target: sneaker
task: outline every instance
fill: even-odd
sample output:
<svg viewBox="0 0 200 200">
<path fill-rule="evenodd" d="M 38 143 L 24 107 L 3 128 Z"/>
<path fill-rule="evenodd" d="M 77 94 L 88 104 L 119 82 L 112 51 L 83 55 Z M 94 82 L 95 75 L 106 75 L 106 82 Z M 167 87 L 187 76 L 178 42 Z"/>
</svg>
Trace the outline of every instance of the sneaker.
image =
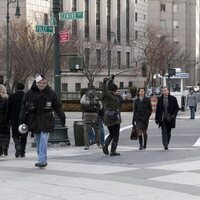
<svg viewBox="0 0 200 200">
<path fill-rule="evenodd" d="M 143 147 L 141 146 L 140 145 L 139 150 L 143 150 Z"/>
<path fill-rule="evenodd" d="M 47 163 L 45 162 L 40 162 L 42 163 L 38 163 L 38 167 L 41 168 L 43 168 L 47 166 Z"/>
<path fill-rule="evenodd" d="M 40 163 L 38 161 L 36 164 L 35 162 L 35 167 L 39 167 Z M 48 164 L 49 163 L 46 163 L 46 167 Z"/>
<path fill-rule="evenodd" d="M 146 149 L 146 145 L 145 146 L 144 144 L 143 149 Z"/>
<path fill-rule="evenodd" d="M 109 155 L 108 147 L 104 145 L 103 145 L 102 149 L 104 154 L 107 155 Z"/>
<path fill-rule="evenodd" d="M 115 152 L 111 152 L 110 155 L 111 156 L 120 156 L 120 153 Z"/>
</svg>

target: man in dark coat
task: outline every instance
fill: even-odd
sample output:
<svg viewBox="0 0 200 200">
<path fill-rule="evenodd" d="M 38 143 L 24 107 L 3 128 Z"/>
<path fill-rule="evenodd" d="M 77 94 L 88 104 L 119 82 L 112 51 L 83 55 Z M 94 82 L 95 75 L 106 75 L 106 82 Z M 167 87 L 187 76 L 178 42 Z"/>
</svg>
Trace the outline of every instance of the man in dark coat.
<svg viewBox="0 0 200 200">
<path fill-rule="evenodd" d="M 42 75 L 37 75 L 31 87 L 31 89 L 26 92 L 23 99 L 21 111 L 20 118 L 21 123 L 24 123 L 28 125 L 28 129 L 33 133 L 36 139 L 37 150 L 38 158 L 38 162 L 34 165 L 37 167 L 47 167 L 47 150 L 48 136 L 50 132 L 54 131 L 54 118 L 53 111 L 55 111 L 58 115 L 61 120 L 62 126 L 65 126 L 65 114 L 63 110 L 61 102 L 56 94 L 47 83 L 46 79 Z"/>
<path fill-rule="evenodd" d="M 12 130 L 12 136 L 15 144 L 15 148 L 16 152 L 15 153 L 15 157 L 18 158 L 19 156 L 24 157 L 25 157 L 25 152 L 27 140 L 27 135 L 28 133 L 23 134 L 19 133 L 18 128 L 20 124 L 19 123 L 19 118 L 21 107 L 22 102 L 24 94 L 25 94 L 23 90 L 24 90 L 24 84 L 20 82 L 18 82 L 16 86 L 16 92 L 10 95 L 8 99 L 7 110 L 7 120 L 11 122 L 10 123 Z"/>
<path fill-rule="evenodd" d="M 167 87 L 163 87 L 162 92 L 163 94 L 158 100 L 156 111 L 155 119 L 156 125 L 157 123 L 162 130 L 162 142 L 165 150 L 168 150 L 168 146 L 171 138 L 171 129 L 174 128 L 175 128 L 176 118 L 179 108 L 176 97 L 170 95 L 169 89 Z"/>
</svg>

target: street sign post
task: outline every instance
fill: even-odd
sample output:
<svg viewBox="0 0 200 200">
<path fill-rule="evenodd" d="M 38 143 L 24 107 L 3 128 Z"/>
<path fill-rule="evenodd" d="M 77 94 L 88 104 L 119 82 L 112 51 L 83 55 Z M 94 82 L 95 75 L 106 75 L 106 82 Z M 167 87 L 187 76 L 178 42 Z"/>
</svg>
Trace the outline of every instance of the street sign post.
<svg viewBox="0 0 200 200">
<path fill-rule="evenodd" d="M 59 19 L 63 21 L 68 20 L 72 20 L 83 19 L 83 11 L 79 11 L 77 12 L 67 12 L 59 13 Z"/>
<path fill-rule="evenodd" d="M 69 41 L 69 31 L 65 30 L 64 31 L 60 31 L 59 34 L 59 36 L 60 42 L 64 42 Z"/>
<path fill-rule="evenodd" d="M 37 33 L 54 33 L 54 26 L 48 25 L 36 25 L 36 29 L 35 29 Z"/>
</svg>

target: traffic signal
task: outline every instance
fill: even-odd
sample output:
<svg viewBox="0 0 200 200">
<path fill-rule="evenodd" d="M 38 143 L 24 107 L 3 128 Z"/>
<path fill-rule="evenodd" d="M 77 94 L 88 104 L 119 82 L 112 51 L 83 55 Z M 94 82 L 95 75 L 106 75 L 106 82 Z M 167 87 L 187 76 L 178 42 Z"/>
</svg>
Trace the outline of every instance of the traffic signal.
<svg viewBox="0 0 200 200">
<path fill-rule="evenodd" d="M 74 71 L 77 72 L 79 70 L 83 70 L 83 57 L 76 56 L 72 56 L 68 58 L 68 64 L 70 71 Z"/>
<path fill-rule="evenodd" d="M 175 76 L 176 74 L 176 70 L 172 68 L 169 68 L 168 70 L 169 76 Z"/>
<path fill-rule="evenodd" d="M 61 9 L 60 8 L 60 0 L 53 0 L 53 13 L 59 13 Z"/>
</svg>

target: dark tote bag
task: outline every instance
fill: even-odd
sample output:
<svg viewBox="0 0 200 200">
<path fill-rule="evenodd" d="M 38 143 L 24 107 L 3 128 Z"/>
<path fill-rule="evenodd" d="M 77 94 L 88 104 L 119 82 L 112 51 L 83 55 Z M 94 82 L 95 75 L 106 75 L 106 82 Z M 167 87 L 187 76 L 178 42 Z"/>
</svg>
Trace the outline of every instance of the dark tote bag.
<svg viewBox="0 0 200 200">
<path fill-rule="evenodd" d="M 138 137 L 136 125 L 134 124 L 132 127 L 130 138 L 132 140 L 137 140 Z"/>
</svg>

